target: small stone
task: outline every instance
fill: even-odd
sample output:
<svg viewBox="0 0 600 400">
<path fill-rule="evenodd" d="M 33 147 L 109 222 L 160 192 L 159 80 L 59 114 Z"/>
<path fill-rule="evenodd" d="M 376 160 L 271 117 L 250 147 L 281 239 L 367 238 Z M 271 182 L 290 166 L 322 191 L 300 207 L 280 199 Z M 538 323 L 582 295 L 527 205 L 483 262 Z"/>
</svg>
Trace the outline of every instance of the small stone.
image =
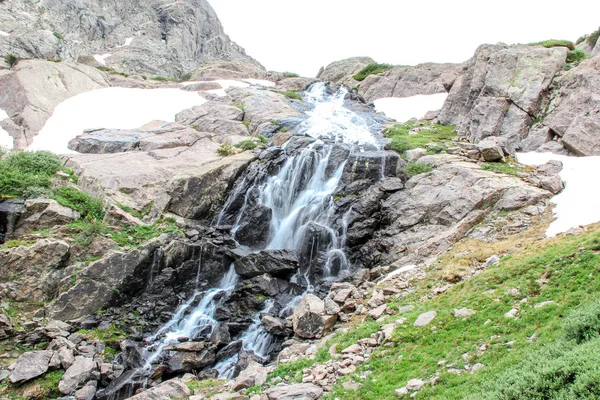
<svg viewBox="0 0 600 400">
<path fill-rule="evenodd" d="M 434 311 L 428 311 L 430 312 L 423 313 L 419 315 L 417 319 L 413 325 L 416 327 L 420 327 L 425 326 L 432 322 L 435 317 L 436 317 L 437 313 Z"/>
<path fill-rule="evenodd" d="M 553 301 L 544 301 L 546 302 L 541 302 L 534 305 L 534 308 L 540 308 L 556 303 Z"/>
<path fill-rule="evenodd" d="M 369 311 L 369 316 L 370 316 L 377 320 L 378 319 L 381 317 L 386 310 L 387 306 L 384 304 L 380 306 Z"/>
<path fill-rule="evenodd" d="M 351 391 L 355 391 L 359 390 L 361 385 L 358 382 L 354 381 L 347 381 L 341 384 L 344 390 Z"/>
<path fill-rule="evenodd" d="M 504 318 L 515 318 L 518 312 L 518 310 L 514 308 L 508 312 L 504 314 Z"/>
<path fill-rule="evenodd" d="M 477 371 L 483 368 L 484 366 L 484 364 L 480 363 L 476 363 L 476 364 L 472 366 L 471 370 L 471 374 L 472 374 Z"/>
<path fill-rule="evenodd" d="M 462 309 L 454 309 L 452 312 L 452 314 L 456 317 L 468 317 L 476 313 L 476 311 L 464 308 L 460 308 Z"/>
<path fill-rule="evenodd" d="M 362 351 L 362 347 L 361 346 L 357 344 L 354 344 L 341 351 L 342 354 L 345 354 L 358 353 Z"/>
<path fill-rule="evenodd" d="M 409 392 L 407 388 L 406 387 L 402 387 L 404 388 L 396 389 L 395 392 L 398 397 L 403 397 L 407 395 L 408 395 Z"/>
<path fill-rule="evenodd" d="M 416 391 L 421 389 L 425 384 L 425 382 L 420 379 L 413 379 L 407 382 L 406 388 L 410 391 Z"/>
</svg>

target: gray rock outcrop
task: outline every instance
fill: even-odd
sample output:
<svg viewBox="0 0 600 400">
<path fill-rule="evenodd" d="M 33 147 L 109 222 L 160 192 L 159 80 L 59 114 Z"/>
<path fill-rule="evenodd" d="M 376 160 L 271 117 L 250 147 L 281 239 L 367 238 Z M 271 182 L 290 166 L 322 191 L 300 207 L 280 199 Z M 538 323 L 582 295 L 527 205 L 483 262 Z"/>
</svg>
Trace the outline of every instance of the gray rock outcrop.
<svg viewBox="0 0 600 400">
<path fill-rule="evenodd" d="M 307 294 L 302 299 L 300 304 L 294 312 L 292 319 L 294 332 L 299 336 L 306 339 L 315 338 L 320 338 L 329 329 L 334 325 L 337 320 L 337 315 L 328 315 L 325 310 L 325 302 L 312 294 Z"/>
<path fill-rule="evenodd" d="M 500 45 L 483 45 L 478 48 L 473 58 L 464 64 L 462 73 L 455 81 L 439 116 L 440 123 L 447 125 L 455 125 L 458 133 L 474 143 L 490 136 L 501 136 L 507 138 L 511 152 L 520 147 L 521 140 L 527 136 L 531 123 L 539 114 L 540 107 L 547 100 L 551 84 L 555 76 L 562 68 L 566 60 L 567 48 L 561 47 L 550 48 L 522 45 L 512 46 Z"/>
<path fill-rule="evenodd" d="M 546 139 L 553 138 L 558 140 L 566 149 L 578 155 L 600 155 L 600 57 L 597 56 L 589 60 L 585 60 L 578 66 L 565 73 L 554 82 L 558 89 L 548 107 L 549 111 L 541 123 L 545 128 L 541 133 Z"/>
<path fill-rule="evenodd" d="M 336 61 L 328 65 L 317 74 L 316 78 L 324 81 L 328 81 L 340 83 L 346 83 L 354 85 L 358 82 L 352 77 L 369 64 L 375 63 L 375 60 L 369 57 L 353 57 L 346 59 Z"/>
<path fill-rule="evenodd" d="M 359 93 L 368 101 L 389 97 L 408 97 L 418 95 L 427 95 L 439 93 L 445 93 L 449 91 L 453 85 L 459 73 L 461 66 L 456 64 L 445 64 L 427 63 L 414 66 L 396 66 L 390 70 L 379 74 L 370 75 L 360 83 Z"/>
<path fill-rule="evenodd" d="M 15 365 L 9 377 L 10 383 L 20 383 L 28 381 L 42 375 L 48 371 L 50 360 L 54 356 L 54 351 L 30 351 L 32 352 L 27 352 L 20 356 Z"/>
<path fill-rule="evenodd" d="M 242 48 L 230 40 L 210 4 L 205 0 L 187 0 L 174 3 L 164 0 L 155 0 L 148 2 L 137 0 L 129 0 L 110 3 L 95 1 L 82 3 L 59 0 L 46 1 L 32 8 L 26 0 L 15 0 L 8 2 L 0 2 L 0 25 L 10 36 L 0 35 L 0 55 L 13 54 L 19 58 L 51 58 L 69 60 L 86 60 L 97 65 L 92 56 L 110 54 L 102 61 L 105 65 L 130 74 L 149 74 L 179 76 L 192 71 L 207 61 L 223 59 L 238 60 L 258 65 L 253 59 L 247 56 Z"/>
</svg>

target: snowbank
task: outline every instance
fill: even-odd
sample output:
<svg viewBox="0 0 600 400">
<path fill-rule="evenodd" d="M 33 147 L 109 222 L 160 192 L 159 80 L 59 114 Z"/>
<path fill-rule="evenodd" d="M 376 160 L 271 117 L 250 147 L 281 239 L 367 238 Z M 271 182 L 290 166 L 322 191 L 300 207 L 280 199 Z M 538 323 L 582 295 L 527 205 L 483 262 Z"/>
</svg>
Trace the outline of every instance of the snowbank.
<svg viewBox="0 0 600 400">
<path fill-rule="evenodd" d="M 600 169 L 600 156 L 590 157 L 575 157 L 563 156 L 550 153 L 537 153 L 532 152 L 517 154 L 517 159 L 520 163 L 532 166 L 544 164 L 551 160 L 557 160 L 563 162 L 563 169 L 560 174 L 561 179 L 565 182 L 565 189 L 551 200 L 556 204 L 554 211 L 556 218 L 546 231 L 546 235 L 551 237 L 576 227 L 593 223 L 600 221 L 600 207 L 598 207 L 600 195 L 600 187 L 597 183 Z"/>
<path fill-rule="evenodd" d="M 378 112 L 383 112 L 387 116 L 400 122 L 404 122 L 414 118 L 422 118 L 429 111 L 433 111 L 441 109 L 446 99 L 448 93 L 442 93 L 430 95 L 420 95 L 403 98 L 383 98 L 374 101 L 375 107 Z"/>
<path fill-rule="evenodd" d="M 39 133 L 33 140 L 29 150 L 46 150 L 61 154 L 74 153 L 68 149 L 68 142 L 86 129 L 134 129 L 154 120 L 173 121 L 176 114 L 185 109 L 207 102 L 195 92 L 190 92 L 178 89 L 142 89 L 120 88 L 115 87 L 96 90 L 84 93 L 68 99 L 57 106 L 53 114 Z"/>
<path fill-rule="evenodd" d="M 223 88 L 219 89 L 208 90 L 205 92 L 215 94 L 221 97 L 227 96 L 225 90 L 231 87 L 237 87 L 246 88 L 252 85 L 262 86 L 267 87 L 271 87 L 275 86 L 275 83 L 267 80 L 253 79 L 243 79 L 239 81 L 237 80 L 222 80 L 200 81 L 190 81 L 180 83 L 184 86 L 188 86 L 193 84 L 211 82 L 218 83 Z"/>
<path fill-rule="evenodd" d="M 12 137 L 1 127 L 0 128 L 0 148 L 8 149 L 12 149 L 14 145 L 14 141 Z M 4 120 L 9 118 L 8 114 L 2 109 L 0 109 L 0 122 Z"/>
<path fill-rule="evenodd" d="M 10 36 L 10 34 L 6 32 L 2 31 L 0 31 L 0 36 Z"/>
<path fill-rule="evenodd" d="M 105 59 L 113 55 L 109 53 L 105 53 L 107 54 L 100 55 L 96 54 L 95 56 L 94 54 L 94 59 L 100 64 L 103 66 L 106 66 L 106 62 Z"/>
</svg>

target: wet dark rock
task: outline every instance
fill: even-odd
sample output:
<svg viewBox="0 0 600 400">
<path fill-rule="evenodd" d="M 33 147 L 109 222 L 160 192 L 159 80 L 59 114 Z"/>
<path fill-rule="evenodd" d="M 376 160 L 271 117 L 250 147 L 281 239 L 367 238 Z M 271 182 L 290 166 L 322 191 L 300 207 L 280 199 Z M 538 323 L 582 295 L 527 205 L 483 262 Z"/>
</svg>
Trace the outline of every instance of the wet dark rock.
<svg viewBox="0 0 600 400">
<path fill-rule="evenodd" d="M 125 363 L 128 368 L 139 368 L 143 366 L 147 357 L 147 351 L 143 348 L 137 343 L 130 340 L 126 340 L 121 343 L 121 349 L 123 352 L 125 359 Z"/>
<path fill-rule="evenodd" d="M 229 344 L 223 348 L 217 353 L 216 358 L 217 361 L 221 361 L 229 358 L 238 353 L 241 349 L 243 345 L 242 341 L 238 340 Z"/>
<path fill-rule="evenodd" d="M 245 278 L 250 278 L 267 273 L 276 276 L 285 276 L 294 271 L 298 268 L 298 253 L 293 250 L 264 250 L 257 253 L 251 253 L 239 258 L 235 262 L 235 268 L 238 275 Z"/>
<path fill-rule="evenodd" d="M 260 204 L 255 204 L 254 206 L 244 211 L 241 224 L 235 234 L 235 239 L 241 244 L 249 247 L 252 249 L 258 249 L 265 248 L 268 242 L 270 236 L 271 226 L 272 211 L 270 208 Z"/>
<path fill-rule="evenodd" d="M 167 363 L 168 368 L 170 373 L 177 373 L 188 372 L 208 366 L 214 363 L 216 359 L 216 349 L 214 346 L 205 348 L 197 352 L 178 352 L 171 356 Z"/>
<path fill-rule="evenodd" d="M 4 243 L 10 235 L 14 231 L 17 220 L 21 214 L 25 209 L 24 200 L 18 199 L 13 200 L 5 200 L 0 203 L 0 244 Z"/>
<path fill-rule="evenodd" d="M 349 157 L 344 169 L 341 182 L 347 184 L 359 180 L 368 180 L 374 183 L 379 181 L 380 177 L 392 176 L 396 176 L 396 172 L 398 163 L 399 155 L 391 152 L 382 152 L 369 151 L 360 153 L 352 153 Z"/>
<path fill-rule="evenodd" d="M 220 322 L 213 330 L 210 337 L 210 342 L 216 346 L 220 348 L 225 346 L 231 342 L 231 338 L 229 330 L 226 324 Z"/>
</svg>

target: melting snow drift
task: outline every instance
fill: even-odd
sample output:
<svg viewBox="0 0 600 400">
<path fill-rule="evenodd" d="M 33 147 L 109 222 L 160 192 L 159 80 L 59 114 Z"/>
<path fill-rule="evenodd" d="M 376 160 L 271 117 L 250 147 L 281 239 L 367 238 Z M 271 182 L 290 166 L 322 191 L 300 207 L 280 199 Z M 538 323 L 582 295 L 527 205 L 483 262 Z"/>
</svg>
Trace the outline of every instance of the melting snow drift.
<svg viewBox="0 0 600 400">
<path fill-rule="evenodd" d="M 70 154 L 74 153 L 68 149 L 68 141 L 83 133 L 84 129 L 134 129 L 154 120 L 173 121 L 176 114 L 185 109 L 202 104 L 207 101 L 194 92 L 190 92 L 178 89 L 143 89 L 119 88 L 115 87 L 95 90 L 72 97 L 59 104 L 38 135 L 34 138 L 29 150 L 45 150 L 54 152 L 58 154 Z"/>
<path fill-rule="evenodd" d="M 567 231 L 572 228 L 593 223 L 600 221 L 600 209 L 598 203 L 600 196 L 600 187 L 596 184 L 598 172 L 600 168 L 600 156 L 588 157 L 573 157 L 558 155 L 551 153 L 538 153 L 531 152 L 517 154 L 517 160 L 521 163 L 526 165 L 535 166 L 544 164 L 551 160 L 561 161 L 564 165 L 559 177 L 565 182 L 565 189 L 551 200 L 556 204 L 554 211 L 556 218 L 546 231 L 546 235 L 550 237 Z"/>
<path fill-rule="evenodd" d="M 9 150 L 13 148 L 14 144 L 13 138 L 1 127 L 0 128 L 0 148 L 9 149 Z M 4 111 L 5 110 L 0 109 L 0 122 L 4 120 L 9 118 L 8 114 Z"/>
<path fill-rule="evenodd" d="M 378 112 L 383 112 L 387 117 L 392 118 L 400 122 L 405 122 L 413 118 L 423 118 L 428 111 L 433 111 L 441 109 L 447 97 L 447 93 L 440 93 L 431 95 L 419 95 L 403 98 L 383 98 L 374 101 L 375 107 Z"/>
</svg>

